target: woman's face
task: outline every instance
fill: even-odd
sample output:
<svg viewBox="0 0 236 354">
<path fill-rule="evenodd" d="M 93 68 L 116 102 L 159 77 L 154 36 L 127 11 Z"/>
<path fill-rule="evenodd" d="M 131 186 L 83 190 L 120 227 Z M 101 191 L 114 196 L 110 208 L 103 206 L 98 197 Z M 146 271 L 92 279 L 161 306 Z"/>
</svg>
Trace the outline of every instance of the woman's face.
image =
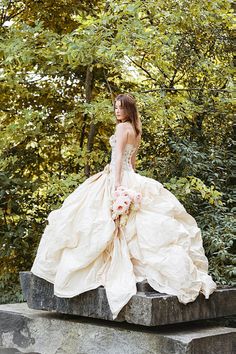
<svg viewBox="0 0 236 354">
<path fill-rule="evenodd" d="M 127 115 L 126 111 L 124 107 L 121 107 L 121 100 L 120 102 L 119 100 L 115 102 L 115 113 L 117 120 L 118 120 L 122 121 L 127 119 Z"/>
</svg>

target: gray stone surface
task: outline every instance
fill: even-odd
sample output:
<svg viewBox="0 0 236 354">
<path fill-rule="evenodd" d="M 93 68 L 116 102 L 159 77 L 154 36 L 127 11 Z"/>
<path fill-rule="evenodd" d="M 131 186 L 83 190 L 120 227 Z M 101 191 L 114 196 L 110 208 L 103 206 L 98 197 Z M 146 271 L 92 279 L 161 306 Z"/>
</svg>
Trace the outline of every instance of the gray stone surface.
<svg viewBox="0 0 236 354">
<path fill-rule="evenodd" d="M 12 304 L 0 305 L 0 353 L 6 353 L 13 354 L 17 353 L 46 354 L 161 354 L 234 354 L 235 345 L 236 329 L 224 327 L 196 325 L 190 324 L 184 325 L 164 326 L 156 328 L 151 328 L 123 323 L 118 323 L 66 315 L 43 311 L 29 309 L 26 303 Z"/>
<path fill-rule="evenodd" d="M 132 297 L 128 304 L 124 307 L 115 322 L 125 321 L 130 323 L 148 326 L 154 326 L 208 319 L 221 317 L 236 314 L 236 288 L 227 288 L 219 289 L 212 294 L 207 301 L 202 294 L 193 302 L 186 305 L 179 302 L 177 297 L 156 292 L 146 283 L 140 283 L 138 286 L 138 291 L 136 295 Z M 37 277 L 30 272 L 20 272 L 20 279 L 24 297 L 28 304 L 29 308 L 54 311 L 66 314 L 70 314 L 108 320 L 112 320 L 112 317 L 107 300 L 105 289 L 101 287 L 72 298 L 62 298 L 56 297 L 53 293 L 53 285 L 41 278 Z"/>
</svg>

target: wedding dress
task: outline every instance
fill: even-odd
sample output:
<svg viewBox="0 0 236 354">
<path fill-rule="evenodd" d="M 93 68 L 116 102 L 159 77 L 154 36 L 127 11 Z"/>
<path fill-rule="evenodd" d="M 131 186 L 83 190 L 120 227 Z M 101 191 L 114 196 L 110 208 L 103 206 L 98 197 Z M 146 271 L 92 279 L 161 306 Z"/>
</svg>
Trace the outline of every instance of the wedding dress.
<svg viewBox="0 0 236 354">
<path fill-rule="evenodd" d="M 110 138 L 110 144 L 112 148 L 111 162 L 100 172 L 92 176 L 74 190 L 65 200 L 60 209 L 52 211 L 48 216 L 48 222 L 41 239 L 31 271 L 36 275 L 54 284 L 54 294 L 59 297 L 70 298 L 100 286 L 105 287 L 110 308 L 114 319 L 122 308 L 136 292 L 136 283 L 145 280 L 157 291 L 177 296 L 179 301 L 185 304 L 194 301 L 201 291 L 207 299 L 217 286 L 208 274 L 208 261 L 205 255 L 202 243 L 201 233 L 194 218 L 188 214 L 182 204 L 162 184 L 155 180 L 138 174 L 133 169 L 131 163 L 131 157 L 136 148 L 132 144 L 126 144 L 122 162 L 122 185 L 142 193 L 142 200 L 140 209 L 130 214 L 126 225 L 117 231 L 117 226 L 111 216 L 111 200 L 114 189 L 114 177 L 116 154 L 116 138 L 114 134 Z"/>
</svg>

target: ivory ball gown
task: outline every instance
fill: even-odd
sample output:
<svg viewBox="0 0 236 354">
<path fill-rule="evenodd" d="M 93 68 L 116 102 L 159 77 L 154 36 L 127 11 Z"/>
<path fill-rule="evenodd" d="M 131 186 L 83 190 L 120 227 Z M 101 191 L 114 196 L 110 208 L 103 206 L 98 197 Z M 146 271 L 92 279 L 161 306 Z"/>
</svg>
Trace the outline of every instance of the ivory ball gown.
<svg viewBox="0 0 236 354">
<path fill-rule="evenodd" d="M 59 297 L 70 298 L 100 286 L 105 287 L 110 308 L 114 319 L 122 308 L 136 292 L 136 283 L 145 280 L 157 291 L 177 296 L 179 301 L 185 304 L 194 301 L 201 291 L 207 299 L 217 286 L 208 274 L 208 261 L 205 255 L 202 242 L 201 233 L 194 218 L 188 214 L 182 204 L 162 184 L 155 180 L 135 173 L 131 164 L 131 157 L 135 150 L 134 146 L 126 143 L 122 163 L 122 185 L 141 193 L 142 200 L 140 209 L 129 214 L 127 224 L 117 231 L 117 226 L 111 216 L 111 201 L 114 190 L 114 175 L 116 155 L 116 138 L 113 134 L 110 138 L 110 144 L 112 148 L 111 162 L 100 172 L 92 176 L 74 190 L 65 200 L 60 209 L 52 211 L 48 216 L 48 222 L 41 239 L 31 271 L 36 275 L 54 284 L 54 294 Z"/>
</svg>

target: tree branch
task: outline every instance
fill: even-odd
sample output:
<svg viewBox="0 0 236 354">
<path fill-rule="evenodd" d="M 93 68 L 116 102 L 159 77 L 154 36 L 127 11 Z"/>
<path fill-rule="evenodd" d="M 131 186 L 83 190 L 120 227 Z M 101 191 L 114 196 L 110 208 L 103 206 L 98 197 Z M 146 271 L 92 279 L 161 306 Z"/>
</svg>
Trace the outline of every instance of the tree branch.
<svg viewBox="0 0 236 354">
<path fill-rule="evenodd" d="M 152 89 L 143 91 L 139 91 L 138 93 L 145 93 L 161 91 L 165 90 L 168 91 L 200 91 L 198 90 L 202 91 L 204 89 L 202 88 L 174 88 L 160 87 L 156 89 Z M 210 89 L 205 88 L 205 90 L 212 91 L 221 92 L 232 93 L 236 92 L 236 90 L 230 90 L 209 88 Z M 134 92 L 132 93 L 137 93 L 138 92 Z M 129 92 L 131 93 L 133 92 Z"/>
<path fill-rule="evenodd" d="M 141 64 L 139 64 L 135 61 L 129 57 L 129 60 L 138 67 L 142 70 L 147 74 L 149 78 L 156 82 L 157 80 L 150 74 L 148 70 L 144 68 Z"/>
<path fill-rule="evenodd" d="M 112 102 L 114 101 L 114 95 L 111 87 L 108 80 L 107 81 L 107 77 L 104 69 L 103 67 L 103 72 L 106 83 L 111 96 Z"/>
</svg>

